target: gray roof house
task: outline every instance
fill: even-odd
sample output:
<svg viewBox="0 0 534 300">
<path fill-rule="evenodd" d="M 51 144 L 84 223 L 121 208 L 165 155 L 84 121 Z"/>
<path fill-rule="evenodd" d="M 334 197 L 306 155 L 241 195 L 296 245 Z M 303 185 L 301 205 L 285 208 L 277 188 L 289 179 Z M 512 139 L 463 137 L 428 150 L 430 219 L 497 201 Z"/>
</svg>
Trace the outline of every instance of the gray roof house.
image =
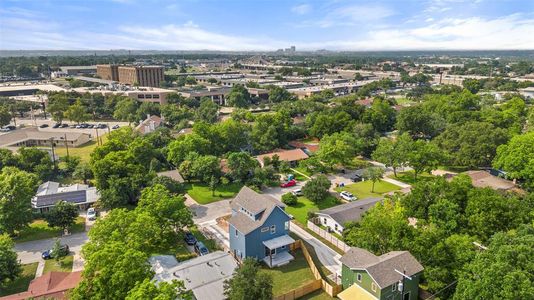
<svg viewBox="0 0 534 300">
<path fill-rule="evenodd" d="M 95 187 L 89 187 L 88 185 L 80 184 L 76 184 L 62 187 L 58 182 L 47 181 L 39 186 L 36 194 L 31 201 L 33 209 L 37 209 L 42 212 L 46 211 L 60 201 L 65 201 L 80 206 L 80 208 L 85 208 L 99 199 L 99 194 Z"/>
<path fill-rule="evenodd" d="M 155 273 L 154 280 L 157 282 L 169 282 L 175 279 L 184 282 L 186 289 L 192 291 L 196 300 L 224 300 L 224 281 L 232 277 L 234 271 L 237 267 L 237 263 L 230 254 L 221 251 L 217 251 L 211 253 L 178 263 L 174 256 L 166 255 L 154 256 L 149 259 L 152 269 Z"/>
<path fill-rule="evenodd" d="M 316 213 L 317 217 L 316 221 L 322 225 L 339 234 L 343 232 L 345 224 L 348 222 L 358 222 L 366 212 L 384 198 L 378 197 L 374 198 L 367 198 L 332 207 L 327 209 L 321 210 Z"/>
</svg>

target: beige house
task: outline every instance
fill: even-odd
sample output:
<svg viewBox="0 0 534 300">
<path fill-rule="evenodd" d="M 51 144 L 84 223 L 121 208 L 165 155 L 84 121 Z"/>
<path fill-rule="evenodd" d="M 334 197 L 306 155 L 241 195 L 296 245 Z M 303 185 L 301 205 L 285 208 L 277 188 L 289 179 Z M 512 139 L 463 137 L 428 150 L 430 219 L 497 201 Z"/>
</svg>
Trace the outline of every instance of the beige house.
<svg viewBox="0 0 534 300">
<path fill-rule="evenodd" d="M 55 147 L 78 147 L 90 141 L 91 141 L 91 135 L 86 133 L 70 132 L 60 132 L 56 131 L 52 132 L 48 131 L 41 131 L 37 128 L 27 128 L 16 130 L 0 135 L 0 147 L 24 147 L 22 146 L 31 147 L 33 146 L 38 147 L 51 147 L 53 142 Z"/>
</svg>

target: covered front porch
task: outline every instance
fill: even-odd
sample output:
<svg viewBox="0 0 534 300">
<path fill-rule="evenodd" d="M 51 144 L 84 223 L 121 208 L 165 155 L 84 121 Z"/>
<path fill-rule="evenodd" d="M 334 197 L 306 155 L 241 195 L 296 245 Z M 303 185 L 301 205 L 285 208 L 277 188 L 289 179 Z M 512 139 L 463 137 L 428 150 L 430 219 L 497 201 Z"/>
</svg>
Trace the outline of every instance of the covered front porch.
<svg viewBox="0 0 534 300">
<path fill-rule="evenodd" d="M 265 256 L 263 260 L 270 268 L 275 267 L 287 264 L 295 258 L 288 252 L 289 248 L 289 245 L 293 244 L 296 241 L 287 234 L 282 236 L 271 239 L 263 242 L 263 244 L 265 247 Z"/>
</svg>

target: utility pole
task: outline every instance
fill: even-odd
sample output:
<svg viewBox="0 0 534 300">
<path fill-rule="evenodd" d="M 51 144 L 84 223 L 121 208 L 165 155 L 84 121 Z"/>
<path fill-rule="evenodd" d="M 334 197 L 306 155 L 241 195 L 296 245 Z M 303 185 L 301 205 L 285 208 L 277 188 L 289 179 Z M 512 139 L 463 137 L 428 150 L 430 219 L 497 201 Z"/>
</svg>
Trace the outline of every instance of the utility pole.
<svg viewBox="0 0 534 300">
<path fill-rule="evenodd" d="M 51 146 L 52 155 L 54 170 L 55 173 L 57 169 L 56 166 L 56 162 L 54 148 L 54 138 L 52 137 L 50 138 Z"/>
<path fill-rule="evenodd" d="M 412 277 L 408 276 L 405 274 L 406 272 L 404 269 L 403 272 L 402 272 L 396 269 L 394 269 L 394 271 L 403 276 L 401 280 L 399 280 L 398 287 L 398 291 L 400 291 L 400 300 L 403 300 L 404 293 L 405 279 L 413 280 L 412 279 Z"/>
<path fill-rule="evenodd" d="M 66 151 L 67 156 L 67 160 L 69 160 L 69 151 L 67 137 L 67 136 L 65 132 L 64 136 Z"/>
<path fill-rule="evenodd" d="M 98 128 L 95 128 L 96 134 L 97 145 L 100 145 L 100 142 L 98 132 Z"/>
</svg>

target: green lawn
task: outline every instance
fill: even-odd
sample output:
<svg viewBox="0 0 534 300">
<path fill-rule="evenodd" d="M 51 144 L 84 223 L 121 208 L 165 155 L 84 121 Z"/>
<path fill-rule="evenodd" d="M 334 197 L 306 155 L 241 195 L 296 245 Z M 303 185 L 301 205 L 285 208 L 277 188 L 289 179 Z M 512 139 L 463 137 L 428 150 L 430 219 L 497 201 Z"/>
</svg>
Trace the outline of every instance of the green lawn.
<svg viewBox="0 0 534 300">
<path fill-rule="evenodd" d="M 374 192 L 371 192 L 372 186 L 372 181 L 368 180 L 347 185 L 344 187 L 339 187 L 335 189 L 337 192 L 346 191 L 350 192 L 359 199 L 362 199 L 370 197 L 380 197 L 382 194 L 401 189 L 399 186 L 383 181 L 378 181 L 375 183 Z"/>
<path fill-rule="evenodd" d="M 411 185 L 415 184 L 416 182 L 425 181 L 426 181 L 434 177 L 434 176 L 429 173 L 425 172 L 418 174 L 417 179 L 416 181 L 414 178 L 414 172 L 412 171 L 408 171 L 404 172 L 397 172 L 397 176 L 391 175 L 389 177 Z"/>
<path fill-rule="evenodd" d="M 316 204 L 310 200 L 304 197 L 298 197 L 298 203 L 295 205 L 286 207 L 286 212 L 294 217 L 296 221 L 297 221 L 305 226 L 307 222 L 307 211 L 316 211 L 328 208 L 336 205 L 340 203 L 338 199 L 330 195 L 328 198 Z"/>
<path fill-rule="evenodd" d="M 15 242 L 19 243 L 24 242 L 43 239 L 58 237 L 63 233 L 60 229 L 48 227 L 47 221 L 41 219 L 37 219 L 32 222 L 29 226 L 19 232 L 18 236 L 15 238 Z M 83 232 L 85 229 L 85 219 L 82 217 L 78 217 L 75 224 L 69 229 L 69 233 L 74 233 Z"/>
<path fill-rule="evenodd" d="M 200 183 L 186 183 L 184 185 L 187 193 L 197 202 L 201 204 L 206 204 L 233 197 L 237 194 L 243 185 L 240 183 L 232 183 L 225 185 L 221 185 L 217 187 L 214 194 L 212 192 L 208 184 Z"/>
<path fill-rule="evenodd" d="M 44 267 L 43 274 L 54 271 L 59 272 L 72 272 L 73 262 L 73 255 L 68 255 L 70 256 L 65 256 L 61 258 L 60 258 L 59 262 L 54 259 L 50 259 L 45 261 L 45 265 Z"/>
<path fill-rule="evenodd" d="M 294 169 L 304 174 L 304 175 L 311 176 L 314 174 L 304 167 L 294 167 L 296 168 L 292 168 Z"/>
<path fill-rule="evenodd" d="M 272 268 L 272 269 L 265 265 L 264 264 L 261 271 L 271 275 L 273 279 L 273 295 L 275 296 L 280 295 L 306 284 L 315 279 L 307 262 L 300 249 L 291 254 L 296 258 L 288 264 L 280 267 Z"/>
<path fill-rule="evenodd" d="M 330 296 L 325 292 L 321 289 L 319 289 L 319 290 L 299 298 L 297 299 L 300 300 L 330 300 L 337 299 Z"/>
<path fill-rule="evenodd" d="M 22 292 L 27 291 L 28 287 L 30 283 L 35 277 L 36 272 L 38 265 L 37 261 L 34 263 L 22 265 L 22 273 L 18 278 L 13 281 L 6 284 L 6 286 L 0 289 L 0 297 Z"/>
<path fill-rule="evenodd" d="M 82 162 L 88 162 L 90 159 L 90 155 L 97 146 L 98 146 L 96 140 L 96 135 L 93 140 L 79 147 L 68 147 L 69 155 L 76 156 L 80 157 Z M 62 157 L 67 155 L 67 149 L 64 147 L 58 147 L 54 148 L 56 155 Z M 101 138 L 103 144 L 107 141 L 107 134 L 101 135 L 99 130 L 99 138 Z"/>
<path fill-rule="evenodd" d="M 309 175 L 308 175 L 304 173 L 299 170 L 291 169 L 291 171 L 290 173 L 294 175 L 295 179 L 300 182 L 305 181 L 310 179 Z"/>
</svg>

